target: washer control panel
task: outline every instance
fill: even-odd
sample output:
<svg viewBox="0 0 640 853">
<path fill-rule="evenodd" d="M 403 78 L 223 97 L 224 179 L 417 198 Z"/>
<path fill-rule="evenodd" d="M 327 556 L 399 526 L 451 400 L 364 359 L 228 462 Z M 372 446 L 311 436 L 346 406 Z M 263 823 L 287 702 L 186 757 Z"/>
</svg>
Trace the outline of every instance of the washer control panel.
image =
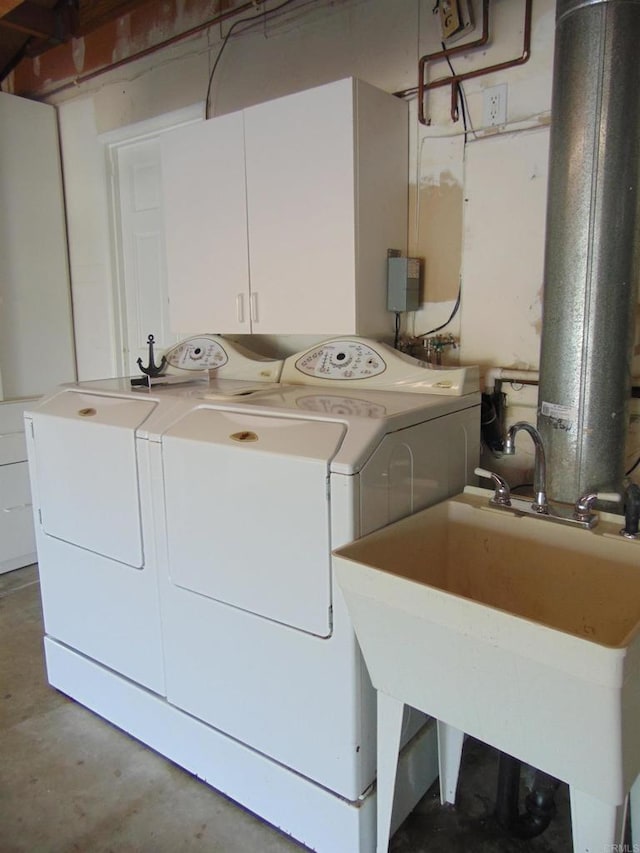
<svg viewBox="0 0 640 853">
<path fill-rule="evenodd" d="M 220 343 L 212 337 L 206 336 L 188 338 L 175 346 L 165 355 L 168 365 L 184 370 L 206 370 L 220 368 L 229 361 L 227 353 Z"/>
<path fill-rule="evenodd" d="M 457 396 L 479 391 L 479 368 L 475 366 L 453 367 L 436 366 L 422 362 L 381 342 L 366 338 L 352 337 L 337 337 L 316 344 L 304 351 L 290 356 L 284 362 L 280 378 L 282 384 L 317 386 L 330 386 L 334 388 L 371 389 Z"/>
<path fill-rule="evenodd" d="M 362 379 L 374 377 L 384 372 L 386 368 L 386 364 L 380 353 L 367 344 L 351 340 L 334 340 L 322 344 L 301 356 L 295 363 L 295 368 L 301 373 L 308 376 L 326 379 Z"/>
</svg>

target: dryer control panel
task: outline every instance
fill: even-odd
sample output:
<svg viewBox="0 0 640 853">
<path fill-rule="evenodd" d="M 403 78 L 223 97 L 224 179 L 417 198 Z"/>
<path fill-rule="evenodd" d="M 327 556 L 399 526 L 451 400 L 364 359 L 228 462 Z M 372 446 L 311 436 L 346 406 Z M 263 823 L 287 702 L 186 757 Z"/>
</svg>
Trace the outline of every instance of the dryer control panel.
<svg viewBox="0 0 640 853">
<path fill-rule="evenodd" d="M 169 369 L 169 374 L 192 377 L 201 374 L 207 375 L 209 371 L 214 371 L 215 379 L 227 379 L 274 383 L 279 381 L 283 363 L 282 359 L 271 359 L 250 351 L 240 344 L 213 334 L 203 333 L 181 341 L 164 353 Z"/>
<path fill-rule="evenodd" d="M 319 345 L 316 349 L 307 352 L 295 362 L 296 369 L 305 375 L 330 379 L 360 379 L 375 376 L 384 372 L 387 364 L 379 353 L 367 344 L 351 340 L 336 340 Z"/>
</svg>

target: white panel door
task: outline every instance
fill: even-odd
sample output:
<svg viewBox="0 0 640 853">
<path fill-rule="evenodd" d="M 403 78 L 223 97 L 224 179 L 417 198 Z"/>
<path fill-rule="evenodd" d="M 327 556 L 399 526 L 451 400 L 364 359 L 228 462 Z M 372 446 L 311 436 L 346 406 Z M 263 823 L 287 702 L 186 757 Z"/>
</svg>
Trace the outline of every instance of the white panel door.
<svg viewBox="0 0 640 853">
<path fill-rule="evenodd" d="M 245 136 L 252 301 L 254 305 L 253 331 L 261 333 L 336 334 L 353 332 L 355 324 L 355 247 L 354 104 L 353 81 L 348 79 L 245 109 Z"/>
<path fill-rule="evenodd" d="M 157 137 L 116 147 L 120 212 L 121 263 L 122 285 L 126 331 L 124 336 L 125 362 L 131 375 L 139 371 L 136 361 L 140 356 L 147 365 L 147 339 L 149 334 L 153 334 L 159 351 L 174 344 L 178 337 L 170 332 L 163 212 L 160 143 Z"/>
<path fill-rule="evenodd" d="M 183 333 L 220 332 L 250 332 L 249 276 L 244 153 L 244 133 L 243 114 L 238 112 L 165 133 L 161 139 L 171 322 L 172 330 Z"/>
</svg>

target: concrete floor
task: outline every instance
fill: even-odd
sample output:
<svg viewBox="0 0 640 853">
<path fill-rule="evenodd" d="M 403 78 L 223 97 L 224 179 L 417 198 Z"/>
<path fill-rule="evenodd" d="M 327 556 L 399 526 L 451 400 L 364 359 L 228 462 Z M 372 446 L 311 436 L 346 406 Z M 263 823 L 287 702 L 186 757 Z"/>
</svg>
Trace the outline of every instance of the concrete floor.
<svg viewBox="0 0 640 853">
<path fill-rule="evenodd" d="M 179 853 L 204 850 L 210 853 L 293 853 L 304 848 L 47 685 L 42 656 L 42 624 L 37 567 L 31 566 L 0 577 L 0 853 Z M 465 746 L 458 805 L 454 808 L 441 808 L 436 784 L 393 838 L 390 853 L 567 853 L 572 849 L 566 786 L 561 786 L 557 795 L 558 816 L 543 835 L 526 843 L 508 838 L 494 820 L 496 756 L 493 751 L 469 739 Z"/>
</svg>

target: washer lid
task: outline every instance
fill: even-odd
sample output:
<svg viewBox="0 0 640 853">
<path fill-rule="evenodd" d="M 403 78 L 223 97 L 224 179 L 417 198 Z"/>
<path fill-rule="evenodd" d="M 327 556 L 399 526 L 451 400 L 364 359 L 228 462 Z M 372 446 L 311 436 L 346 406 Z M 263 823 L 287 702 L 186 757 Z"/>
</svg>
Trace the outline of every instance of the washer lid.
<svg viewBox="0 0 640 853">
<path fill-rule="evenodd" d="M 344 424 L 264 416 L 201 408 L 186 415 L 162 436 L 162 446 L 170 580 L 179 587 L 323 638 L 331 633 L 331 569 L 330 504 L 328 488 L 329 462 L 340 445 L 345 429 Z"/>
<path fill-rule="evenodd" d="M 315 419 L 305 419 L 267 414 L 257 414 L 252 411 L 238 411 L 210 408 L 205 405 L 190 411 L 174 423 L 164 434 L 163 439 L 170 436 L 184 440 L 215 444 L 230 448 L 236 448 L 240 445 L 253 454 L 274 454 L 314 460 L 329 463 L 339 448 L 346 429 L 346 424 Z"/>
<path fill-rule="evenodd" d="M 451 396 L 356 388 L 345 391 L 339 388 L 312 388 L 302 385 L 281 385 L 263 394 L 243 398 L 243 410 L 258 415 L 289 416 L 299 419 L 305 418 L 317 422 L 334 422 L 344 424 L 346 432 L 343 441 L 331 461 L 331 471 L 339 474 L 352 475 L 359 472 L 386 434 L 470 408 L 478 408 L 480 404 L 480 393 Z"/>
</svg>

